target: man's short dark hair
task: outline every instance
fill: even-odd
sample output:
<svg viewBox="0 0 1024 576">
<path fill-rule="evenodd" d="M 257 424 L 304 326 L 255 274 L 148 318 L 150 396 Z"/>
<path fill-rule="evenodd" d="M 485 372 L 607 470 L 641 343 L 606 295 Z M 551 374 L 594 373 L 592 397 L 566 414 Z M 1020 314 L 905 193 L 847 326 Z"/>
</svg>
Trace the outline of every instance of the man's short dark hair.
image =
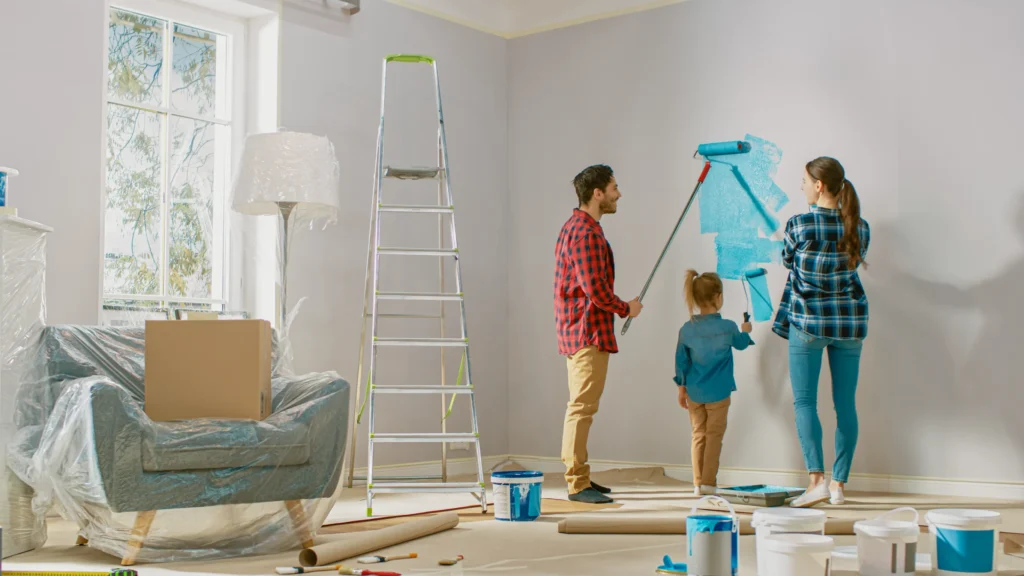
<svg viewBox="0 0 1024 576">
<path fill-rule="evenodd" d="M 580 206 L 588 204 L 591 200 L 595 189 L 605 190 L 608 186 L 613 176 L 613 172 L 612 168 L 606 165 L 593 165 L 588 167 L 575 176 L 573 182 Z"/>
</svg>

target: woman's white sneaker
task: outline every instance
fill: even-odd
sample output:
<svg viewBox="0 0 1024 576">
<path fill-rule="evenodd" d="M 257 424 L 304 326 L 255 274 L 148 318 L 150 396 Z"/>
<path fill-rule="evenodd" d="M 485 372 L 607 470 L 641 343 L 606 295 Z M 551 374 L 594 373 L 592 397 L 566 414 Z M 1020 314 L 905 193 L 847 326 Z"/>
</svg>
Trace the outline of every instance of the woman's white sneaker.
<svg viewBox="0 0 1024 576">
<path fill-rule="evenodd" d="M 792 501 L 789 506 L 796 508 L 804 508 L 811 507 L 830 500 L 831 496 L 827 483 L 822 483 L 814 488 L 807 491 L 803 494 Z"/>
<path fill-rule="evenodd" d="M 841 485 L 838 489 L 830 489 L 830 504 L 835 505 L 841 505 L 845 503 L 845 497 L 844 490 Z"/>
</svg>

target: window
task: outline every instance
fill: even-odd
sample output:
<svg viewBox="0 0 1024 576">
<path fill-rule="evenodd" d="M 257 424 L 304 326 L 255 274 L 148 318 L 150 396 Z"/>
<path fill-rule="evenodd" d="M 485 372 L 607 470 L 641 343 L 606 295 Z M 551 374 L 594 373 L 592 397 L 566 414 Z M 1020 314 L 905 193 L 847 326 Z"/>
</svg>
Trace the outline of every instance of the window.
<svg viewBox="0 0 1024 576">
<path fill-rule="evenodd" d="M 202 10 L 163 0 L 123 0 L 110 7 L 108 30 L 106 173 L 104 236 L 103 302 L 106 310 L 126 309 L 166 310 L 173 308 L 224 310 L 227 306 L 230 237 L 228 208 L 233 164 L 245 132 L 239 120 L 244 116 L 237 99 L 244 91 L 236 88 L 244 37 L 244 24 Z"/>
</svg>

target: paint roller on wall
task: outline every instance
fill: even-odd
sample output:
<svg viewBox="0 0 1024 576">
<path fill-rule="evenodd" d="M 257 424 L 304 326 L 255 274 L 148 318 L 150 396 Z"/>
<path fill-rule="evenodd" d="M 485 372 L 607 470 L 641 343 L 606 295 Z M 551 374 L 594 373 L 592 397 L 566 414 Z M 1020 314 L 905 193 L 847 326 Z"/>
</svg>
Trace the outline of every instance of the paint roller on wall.
<svg viewBox="0 0 1024 576">
<path fill-rule="evenodd" d="M 748 309 L 744 313 L 744 322 L 750 322 L 750 307 L 753 307 L 755 321 L 762 322 L 770 320 L 773 310 L 767 283 L 767 272 L 763 267 L 745 271 L 742 281 L 747 299 Z"/>
<path fill-rule="evenodd" d="M 713 158 L 720 156 L 748 153 L 751 149 L 750 143 L 745 141 L 727 141 L 719 142 L 700 144 L 694 154 L 694 158 L 701 156 L 705 159 L 705 164 L 691 195 L 651 272 L 638 298 L 641 303 L 662 261 L 696 197 L 711 168 Z M 628 317 L 620 334 L 625 335 L 633 319 Z"/>
</svg>

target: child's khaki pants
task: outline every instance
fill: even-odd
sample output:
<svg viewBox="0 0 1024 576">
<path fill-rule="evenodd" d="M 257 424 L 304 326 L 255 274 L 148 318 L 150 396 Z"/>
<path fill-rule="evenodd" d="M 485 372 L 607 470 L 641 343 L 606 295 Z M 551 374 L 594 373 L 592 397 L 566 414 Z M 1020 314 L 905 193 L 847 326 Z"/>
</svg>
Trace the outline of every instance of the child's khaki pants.
<svg viewBox="0 0 1024 576">
<path fill-rule="evenodd" d="M 719 402 L 704 404 L 688 401 L 692 432 L 692 461 L 694 486 L 717 486 L 717 476 L 725 431 L 727 426 L 727 416 L 731 401 L 731 397 Z"/>
</svg>

